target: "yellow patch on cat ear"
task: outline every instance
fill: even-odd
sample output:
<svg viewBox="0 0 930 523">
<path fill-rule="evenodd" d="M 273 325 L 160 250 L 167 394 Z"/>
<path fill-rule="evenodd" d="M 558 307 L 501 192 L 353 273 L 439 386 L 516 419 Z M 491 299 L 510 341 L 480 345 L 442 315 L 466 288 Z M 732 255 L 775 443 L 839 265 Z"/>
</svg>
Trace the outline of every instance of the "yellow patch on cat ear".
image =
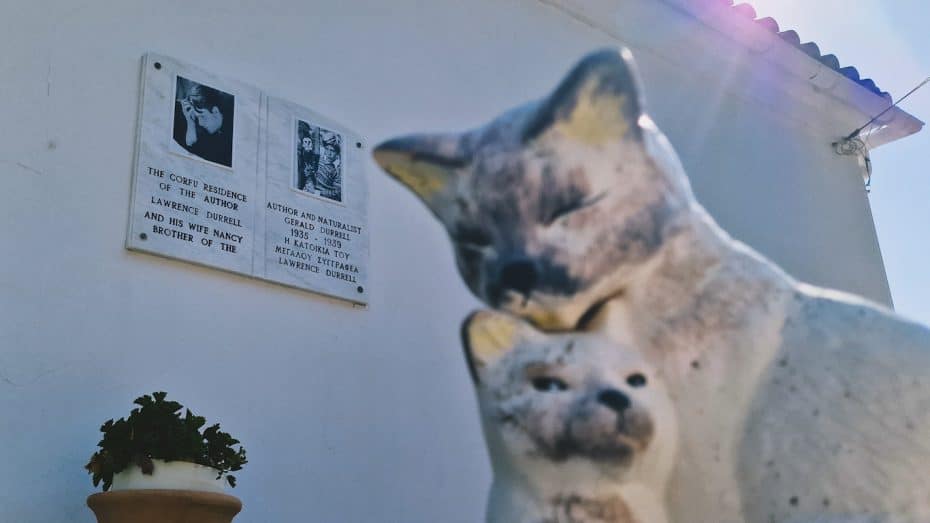
<svg viewBox="0 0 930 523">
<path fill-rule="evenodd" d="M 557 140 L 565 139 L 595 146 L 619 140 L 637 140 L 642 137 L 636 121 L 643 112 L 642 89 L 634 61 L 628 50 L 608 50 L 588 54 L 568 74 L 553 93 L 542 102 L 524 129 L 523 141 L 546 137 Z"/>
<path fill-rule="evenodd" d="M 380 151 L 376 149 L 374 155 L 376 162 L 388 173 L 412 191 L 419 197 L 427 203 L 446 188 L 453 179 L 453 175 L 445 168 L 425 162 L 417 162 L 412 155 L 403 152 L 393 151 Z"/>
<path fill-rule="evenodd" d="M 473 372 L 492 364 L 535 333 L 534 329 L 522 320 L 508 314 L 486 310 L 482 310 L 474 313 L 467 318 L 463 325 L 462 334 L 466 352 Z"/>
<path fill-rule="evenodd" d="M 436 198 L 452 184 L 458 175 L 457 170 L 468 164 L 461 150 L 461 137 L 457 135 L 424 134 L 407 136 L 391 139 L 377 146 L 373 152 L 374 159 L 383 169 L 412 191 L 431 207 Z"/>
<path fill-rule="evenodd" d="M 553 129 L 572 139 L 591 145 L 597 145 L 624 138 L 630 130 L 630 123 L 623 116 L 625 107 L 628 102 L 626 95 L 613 93 L 598 93 L 597 83 L 589 80 L 578 94 L 577 103 L 566 119 L 558 122 Z"/>
</svg>

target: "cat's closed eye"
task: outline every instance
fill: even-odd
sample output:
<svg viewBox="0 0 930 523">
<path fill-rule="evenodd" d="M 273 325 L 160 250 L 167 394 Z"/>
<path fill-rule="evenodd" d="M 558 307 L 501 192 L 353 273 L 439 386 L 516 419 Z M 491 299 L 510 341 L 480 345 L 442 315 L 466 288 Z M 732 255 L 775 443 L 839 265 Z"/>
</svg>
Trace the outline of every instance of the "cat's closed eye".
<svg viewBox="0 0 930 523">
<path fill-rule="evenodd" d="M 555 208 L 544 221 L 544 225 L 550 225 L 562 218 L 583 209 L 595 204 L 606 195 L 606 191 L 590 198 L 578 197 Z"/>
<path fill-rule="evenodd" d="M 534 388 L 535 389 L 542 392 L 554 392 L 568 390 L 568 385 L 559 378 L 546 376 L 539 376 L 532 379 L 531 382 Z"/>
</svg>

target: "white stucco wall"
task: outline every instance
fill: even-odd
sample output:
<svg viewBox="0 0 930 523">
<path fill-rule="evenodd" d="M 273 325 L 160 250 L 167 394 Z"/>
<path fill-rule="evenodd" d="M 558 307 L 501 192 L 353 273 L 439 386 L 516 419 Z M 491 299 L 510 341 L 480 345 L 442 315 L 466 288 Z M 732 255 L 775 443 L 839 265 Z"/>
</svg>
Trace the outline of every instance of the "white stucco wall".
<svg viewBox="0 0 930 523">
<path fill-rule="evenodd" d="M 142 53 L 156 50 L 317 110 L 359 132 L 369 144 L 408 131 L 459 129 L 482 123 L 505 108 L 547 92 L 578 57 L 595 48 L 618 44 L 615 38 L 537 0 L 296 2 L 166 2 L 13 2 L 0 19 L 0 224 L 0 522 L 91 522 L 84 498 L 94 490 L 82 467 L 95 447 L 101 421 L 127 414 L 134 396 L 162 389 L 242 439 L 251 459 L 234 493 L 245 501 L 241 522 L 478 522 L 490 478 L 469 381 L 457 339 L 459 322 L 476 303 L 459 280 L 444 233 L 415 199 L 369 164 L 371 309 L 359 310 L 312 294 L 124 250 Z M 858 163 L 834 155 L 817 134 L 792 118 L 775 117 L 785 99 L 774 97 L 769 105 L 741 95 L 751 81 L 736 73 L 752 63 L 743 56 L 734 70 L 696 77 L 682 70 L 674 55 L 634 41 L 654 115 L 681 153 L 699 196 L 728 230 L 769 254 L 800 278 L 890 300 Z M 740 53 L 735 43 L 719 42 L 716 54 Z M 699 38 L 704 30 L 694 21 L 688 38 Z"/>
</svg>

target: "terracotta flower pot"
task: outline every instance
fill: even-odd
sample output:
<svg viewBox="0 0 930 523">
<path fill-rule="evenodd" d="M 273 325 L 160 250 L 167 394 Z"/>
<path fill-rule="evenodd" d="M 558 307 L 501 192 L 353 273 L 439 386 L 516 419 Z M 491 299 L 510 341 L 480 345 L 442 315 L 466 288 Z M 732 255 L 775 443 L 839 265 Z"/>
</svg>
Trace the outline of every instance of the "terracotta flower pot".
<svg viewBox="0 0 930 523">
<path fill-rule="evenodd" d="M 133 466 L 115 475 L 113 479 L 112 489 L 108 492 L 94 494 L 88 497 L 87 504 L 95 514 L 99 523 L 230 523 L 243 507 L 239 499 L 223 493 L 224 481 L 216 479 L 217 470 L 187 462 L 153 460 L 153 474 L 142 474 L 138 467 Z"/>
<path fill-rule="evenodd" d="M 88 497 L 87 504 L 96 515 L 98 523 L 230 523 L 243 507 L 239 499 L 229 495 L 210 492 L 183 490 L 128 490 L 97 493 Z"/>
</svg>

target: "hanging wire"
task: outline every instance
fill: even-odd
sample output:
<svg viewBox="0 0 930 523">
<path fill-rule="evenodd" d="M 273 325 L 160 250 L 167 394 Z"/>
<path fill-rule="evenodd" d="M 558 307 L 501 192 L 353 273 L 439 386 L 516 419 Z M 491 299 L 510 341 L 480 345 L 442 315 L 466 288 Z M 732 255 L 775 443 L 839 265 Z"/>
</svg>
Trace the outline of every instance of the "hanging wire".
<svg viewBox="0 0 930 523">
<path fill-rule="evenodd" d="M 868 195 L 871 191 L 872 165 L 870 157 L 867 148 L 864 154 L 865 167 L 866 171 L 865 188 Z"/>
<path fill-rule="evenodd" d="M 850 141 L 858 137 L 861 131 L 873 123 L 879 118 L 889 111 L 894 108 L 915 92 L 930 82 L 930 77 L 928 77 L 895 102 L 884 110 L 872 118 L 862 126 L 850 133 L 843 141 Z"/>
<path fill-rule="evenodd" d="M 866 167 L 865 188 L 867 193 L 871 192 L 872 165 L 869 153 L 869 148 L 867 144 L 876 128 L 871 128 L 863 140 L 860 133 L 889 111 L 897 106 L 904 100 L 910 96 L 915 92 L 930 82 L 930 77 L 928 77 L 888 107 L 873 117 L 863 125 L 853 131 L 843 139 L 832 144 L 836 153 L 840 155 L 862 155 Z"/>
</svg>

